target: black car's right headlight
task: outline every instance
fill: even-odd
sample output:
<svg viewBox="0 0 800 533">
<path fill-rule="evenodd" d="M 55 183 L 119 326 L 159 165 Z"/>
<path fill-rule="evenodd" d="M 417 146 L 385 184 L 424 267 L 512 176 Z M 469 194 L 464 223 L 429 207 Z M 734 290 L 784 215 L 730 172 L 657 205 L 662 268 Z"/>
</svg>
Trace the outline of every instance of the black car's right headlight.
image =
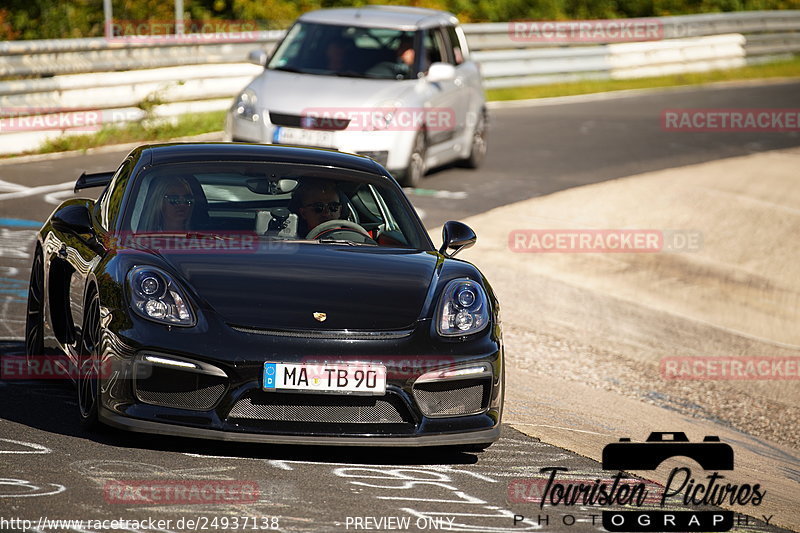
<svg viewBox="0 0 800 533">
<path fill-rule="evenodd" d="M 457 279 L 449 282 L 442 293 L 435 318 L 437 331 L 442 336 L 450 337 L 467 335 L 481 331 L 490 322 L 488 299 L 484 290 L 480 284 L 470 279 Z"/>
<path fill-rule="evenodd" d="M 127 275 L 132 307 L 138 314 L 147 319 L 168 325 L 185 326 L 194 326 L 196 322 L 191 306 L 183 291 L 166 272 L 158 268 L 150 266 L 139 266 L 131 269 Z"/>
</svg>

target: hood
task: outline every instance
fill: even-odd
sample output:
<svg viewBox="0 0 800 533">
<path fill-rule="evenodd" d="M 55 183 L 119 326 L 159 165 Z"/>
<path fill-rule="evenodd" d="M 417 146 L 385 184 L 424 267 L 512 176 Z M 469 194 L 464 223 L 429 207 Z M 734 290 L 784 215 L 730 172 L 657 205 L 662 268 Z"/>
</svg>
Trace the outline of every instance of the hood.
<svg viewBox="0 0 800 533">
<path fill-rule="evenodd" d="M 287 244 L 278 251 L 243 254 L 161 254 L 198 297 L 206 302 L 229 324 L 263 329 L 370 330 L 408 329 L 419 319 L 434 275 L 438 257 L 435 253 L 366 247 L 330 246 L 310 244 Z M 318 322 L 313 313 L 325 313 L 327 319 Z"/>
<path fill-rule="evenodd" d="M 310 108 L 330 108 L 334 109 L 390 106 L 399 101 L 407 105 L 406 99 L 415 91 L 418 84 L 417 80 L 382 80 L 301 74 L 270 70 L 266 70 L 252 82 L 251 87 L 257 94 L 259 99 L 259 106 L 271 111 L 299 115 L 304 110 Z"/>
</svg>

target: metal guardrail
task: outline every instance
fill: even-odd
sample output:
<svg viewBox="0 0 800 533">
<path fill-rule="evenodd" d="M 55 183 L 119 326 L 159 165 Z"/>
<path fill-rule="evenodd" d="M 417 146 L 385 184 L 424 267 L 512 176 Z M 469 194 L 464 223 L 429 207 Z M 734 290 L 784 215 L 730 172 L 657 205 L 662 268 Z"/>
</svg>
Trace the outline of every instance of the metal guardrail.
<svg viewBox="0 0 800 533">
<path fill-rule="evenodd" d="M 251 79 L 261 71 L 261 67 L 243 62 L 248 52 L 258 47 L 270 51 L 285 33 L 281 30 L 227 35 L 223 41 L 213 34 L 185 36 L 180 42 L 173 39 L 103 38 L 0 42 L 0 80 L 0 113 L 0 153 L 32 148 L 42 137 L 34 123 L 29 130 L 14 134 L 2 128 L 2 116 L 51 113 L 68 108 L 104 109 L 103 122 L 133 120 L 143 117 L 140 102 L 165 103 L 155 108 L 158 115 L 226 108 L 234 95 Z M 475 59 L 480 62 L 486 88 L 505 87 L 586 79 L 638 77 L 732 67 L 800 53 L 800 10 L 691 15 L 649 19 L 659 26 L 660 40 L 640 42 L 555 42 L 515 39 L 509 23 L 465 24 L 464 29 Z M 43 130 L 52 123 L 42 120 Z"/>
<path fill-rule="evenodd" d="M 223 42 L 217 42 L 213 34 L 188 35 L 182 42 L 171 39 L 103 38 L 0 42 L 0 77 L 73 74 L 217 63 L 240 63 L 254 46 L 271 49 L 284 34 L 283 30 L 227 34 L 228 38 Z M 754 37 L 753 54 L 789 51 L 796 51 L 800 38 L 800 10 L 784 11 L 761 11 L 677 16 L 654 19 L 663 27 L 663 39 L 671 39 L 737 33 Z M 554 48 L 564 47 L 558 43 L 516 41 L 510 36 L 509 23 L 464 24 L 470 47 L 475 51 Z M 569 43 L 570 47 L 581 48 L 581 43 Z M 491 61 L 491 55 L 483 54 L 484 61 Z"/>
</svg>

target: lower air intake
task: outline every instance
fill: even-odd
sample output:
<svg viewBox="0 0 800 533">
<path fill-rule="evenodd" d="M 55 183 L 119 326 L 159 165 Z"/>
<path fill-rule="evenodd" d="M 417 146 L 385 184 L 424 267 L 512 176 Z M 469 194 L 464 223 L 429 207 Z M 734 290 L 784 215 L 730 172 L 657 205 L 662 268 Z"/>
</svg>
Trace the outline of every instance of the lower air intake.
<svg viewBox="0 0 800 533">
<path fill-rule="evenodd" d="M 135 381 L 135 392 L 138 399 L 145 403 L 162 406 L 196 410 L 209 410 L 218 402 L 225 392 L 226 388 L 226 378 L 154 365 L 138 362 L 136 366 L 137 377 Z"/>
<path fill-rule="evenodd" d="M 490 379 L 470 380 L 462 379 L 460 380 L 434 381 L 415 384 L 413 391 L 414 397 L 420 409 L 425 416 L 430 417 L 455 416 L 479 413 L 487 407 L 489 391 L 491 383 Z"/>
<path fill-rule="evenodd" d="M 402 415 L 392 403 L 382 398 L 321 396 L 262 393 L 250 395 L 238 400 L 227 418 L 291 422 L 346 423 L 358 424 L 373 423 L 405 423 Z"/>
</svg>

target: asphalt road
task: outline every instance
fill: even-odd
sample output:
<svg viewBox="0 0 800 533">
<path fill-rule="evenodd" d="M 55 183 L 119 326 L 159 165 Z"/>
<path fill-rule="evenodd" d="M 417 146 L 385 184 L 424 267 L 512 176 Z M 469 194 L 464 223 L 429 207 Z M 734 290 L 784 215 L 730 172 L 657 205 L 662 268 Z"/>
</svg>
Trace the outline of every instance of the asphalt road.
<svg viewBox="0 0 800 533">
<path fill-rule="evenodd" d="M 0 531 L 21 530 L 19 523 L 2 522 L 14 518 L 32 519 L 40 531 L 89 531 L 98 529 L 82 524 L 60 529 L 46 527 L 38 519 L 88 519 L 173 520 L 159 529 L 170 531 L 274 529 L 288 531 L 392 530 L 396 522 L 375 522 L 382 518 L 412 519 L 407 530 L 514 531 L 604 531 L 599 522 L 591 524 L 598 510 L 581 506 L 540 508 L 509 493 L 509 484 L 518 478 L 542 477 L 540 467 L 567 467 L 572 477 L 589 480 L 608 476 L 595 461 L 537 441 L 506 426 L 501 441 L 481 455 L 465 453 L 237 445 L 123 433 L 87 434 L 77 427 L 73 389 L 63 382 L 0 381 Z M 660 111 L 672 108 L 722 108 L 797 107 L 800 82 L 757 86 L 680 90 L 583 103 L 492 110 L 490 150 L 484 167 L 477 171 L 452 168 L 437 169 L 423 181 L 423 189 L 409 193 L 430 227 L 523 199 L 643 172 L 773 149 L 800 145 L 797 133 L 682 133 L 661 131 Z M 21 354 L 26 290 L 34 224 L 44 219 L 61 199 L 69 196 L 70 185 L 81 172 L 114 169 L 125 153 L 113 152 L 92 155 L 60 157 L 44 161 L 0 164 L 0 339 L 0 355 Z M 249 483 L 258 486 L 257 495 L 207 503 L 144 503 L 124 500 L 113 490 L 117 481 L 153 484 Z M 751 520 L 737 524 L 736 531 L 779 531 L 775 527 Z M 115 531 L 147 530 L 147 524 L 123 524 Z M 515 525 L 514 514 L 526 517 Z M 185 521 L 200 520 L 191 527 Z"/>
</svg>

